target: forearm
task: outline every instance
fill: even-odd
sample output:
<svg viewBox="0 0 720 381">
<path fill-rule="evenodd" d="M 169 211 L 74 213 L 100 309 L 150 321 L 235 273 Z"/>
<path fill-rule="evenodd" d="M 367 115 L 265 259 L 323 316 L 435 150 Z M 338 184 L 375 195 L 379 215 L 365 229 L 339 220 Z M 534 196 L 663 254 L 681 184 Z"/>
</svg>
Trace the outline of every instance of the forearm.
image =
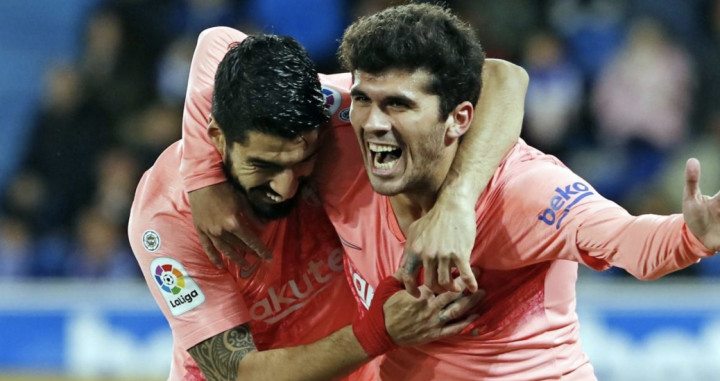
<svg viewBox="0 0 720 381">
<path fill-rule="evenodd" d="M 483 87 L 476 109 L 472 124 L 459 148 L 451 168 L 446 178 L 439 198 L 449 200 L 461 199 L 476 200 L 485 188 L 503 158 L 516 142 L 519 136 L 523 120 L 525 96 L 529 79 L 524 69 L 506 61 L 487 59 L 482 73 Z"/>
<path fill-rule="evenodd" d="M 638 279 L 655 279 L 692 265 L 702 258 L 710 256 L 713 252 L 706 249 L 698 239 L 688 230 L 683 221 L 682 215 L 662 216 L 655 215 L 627 216 L 608 216 L 611 212 L 602 214 L 593 221 L 588 221 L 579 228 L 577 234 L 578 248 L 594 257 L 605 260 L 610 264 L 624 269 Z"/>
<path fill-rule="evenodd" d="M 231 43 L 244 39 L 246 35 L 234 29 L 222 27 L 206 29 L 200 34 L 195 52 L 192 60 L 184 108 L 182 128 L 183 154 L 180 170 L 184 182 L 185 190 L 189 192 L 225 181 L 227 181 L 222 169 L 222 158 L 212 143 L 207 133 L 212 103 L 212 95 L 214 87 L 214 78 L 217 67 L 227 51 Z"/>
<path fill-rule="evenodd" d="M 249 325 L 246 323 L 212 337 L 188 349 L 189 352 L 208 381 L 247 380 L 331 380 L 344 375 L 370 359 L 353 333 L 352 326 L 347 326 L 311 344 L 263 351 L 257 351 Z"/>
<path fill-rule="evenodd" d="M 369 358 L 355 337 L 351 326 L 346 326 L 327 337 L 311 344 L 287 348 L 250 352 L 240 363 L 238 369 L 238 380 L 270 380 L 274 381 L 291 380 L 299 381 L 306 380 L 331 380 L 345 375 L 369 360 Z"/>
</svg>

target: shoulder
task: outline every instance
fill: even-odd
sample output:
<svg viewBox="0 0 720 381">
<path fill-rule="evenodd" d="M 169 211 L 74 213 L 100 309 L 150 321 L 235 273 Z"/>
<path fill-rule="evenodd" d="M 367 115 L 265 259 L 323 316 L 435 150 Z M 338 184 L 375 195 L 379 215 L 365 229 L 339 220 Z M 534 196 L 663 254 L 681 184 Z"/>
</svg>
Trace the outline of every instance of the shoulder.
<svg viewBox="0 0 720 381">
<path fill-rule="evenodd" d="M 331 124 L 335 127 L 349 125 L 349 114 L 351 102 L 350 95 L 350 88 L 352 84 L 352 79 L 350 73 L 341 73 L 328 75 L 324 74 L 318 74 L 321 82 L 323 94 L 325 95 L 326 105 L 331 113 Z"/>
<path fill-rule="evenodd" d="M 554 208 L 570 203 L 574 204 L 590 196 L 594 196 L 598 194 L 587 181 L 572 171 L 559 160 L 553 156 L 545 154 L 520 140 L 502 163 L 493 180 L 492 188 L 495 192 L 493 200 L 506 199 L 516 206 L 535 206 L 539 203 L 543 205 L 547 204 Z"/>
</svg>

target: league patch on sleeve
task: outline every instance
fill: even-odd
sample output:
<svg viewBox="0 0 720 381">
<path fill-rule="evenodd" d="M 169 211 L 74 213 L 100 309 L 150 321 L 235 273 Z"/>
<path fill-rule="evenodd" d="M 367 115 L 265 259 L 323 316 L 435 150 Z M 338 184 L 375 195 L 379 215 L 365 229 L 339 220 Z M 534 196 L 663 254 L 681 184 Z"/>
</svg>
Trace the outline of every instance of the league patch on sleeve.
<svg viewBox="0 0 720 381">
<path fill-rule="evenodd" d="M 163 297 L 167 303 L 170 311 L 173 316 L 178 316 L 191 310 L 203 304 L 205 300 L 204 294 L 196 283 L 187 273 L 181 263 L 174 259 L 165 257 L 161 257 L 153 260 L 150 265 L 150 272 L 153 275 Z"/>
<path fill-rule="evenodd" d="M 335 90 L 328 87 L 323 87 L 322 92 L 325 97 L 325 105 L 329 110 L 331 115 L 335 115 L 342 103 L 342 98 L 339 92 Z"/>
<path fill-rule="evenodd" d="M 160 236 L 153 230 L 146 230 L 143 234 L 142 241 L 144 248 L 150 252 L 156 252 L 160 248 L 161 242 Z"/>
</svg>

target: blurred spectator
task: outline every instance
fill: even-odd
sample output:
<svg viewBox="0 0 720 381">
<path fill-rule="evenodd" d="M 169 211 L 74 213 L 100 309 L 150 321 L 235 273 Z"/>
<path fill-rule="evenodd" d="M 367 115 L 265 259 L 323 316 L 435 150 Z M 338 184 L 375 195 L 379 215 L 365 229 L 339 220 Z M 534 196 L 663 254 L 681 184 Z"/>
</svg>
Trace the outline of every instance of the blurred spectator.
<svg viewBox="0 0 720 381">
<path fill-rule="evenodd" d="M 0 218 L 0 279 L 22 277 L 30 275 L 31 258 L 31 234 L 29 230 L 21 220 L 13 218 Z"/>
<path fill-rule="evenodd" d="M 488 57 L 499 58 L 515 61 L 520 57 L 527 38 L 534 31 L 545 24 L 540 2 L 529 0 L 507 0 L 503 1 L 454 1 L 459 16 L 473 25 L 486 52 Z"/>
<path fill-rule="evenodd" d="M 143 171 L 151 166 L 159 154 L 163 151 L 172 143 L 181 138 L 181 130 L 182 110 L 177 107 L 173 107 L 157 102 L 147 106 L 144 110 L 128 116 L 121 124 L 120 133 L 123 144 L 136 154 Z"/>
<path fill-rule="evenodd" d="M 526 125 L 522 134 L 530 144 L 550 154 L 561 155 L 569 145 L 568 138 L 569 130 L 578 126 L 578 113 L 582 104 L 583 92 L 583 81 L 580 71 L 566 58 L 562 42 L 550 32 L 544 31 L 538 31 L 531 34 L 526 46 L 523 59 L 523 64 L 530 76 L 531 80 L 527 91 L 525 117 Z"/>
<path fill-rule="evenodd" d="M 305 2 L 293 0 L 247 0 L 247 21 L 266 33 L 294 36 L 308 52 L 310 56 L 316 64 L 319 72 L 337 72 L 338 66 L 335 56 L 339 43 L 339 39 L 348 23 L 346 2 L 333 0 L 314 0 L 311 5 Z"/>
<path fill-rule="evenodd" d="M 616 154 L 610 165 L 617 165 L 618 173 L 614 176 L 594 181 L 600 192 L 620 200 L 638 187 L 646 186 L 663 168 L 666 159 L 672 148 L 687 138 L 692 80 L 691 57 L 665 34 L 661 24 L 650 18 L 640 18 L 633 23 L 624 46 L 599 77 L 593 96 L 593 109 L 598 122 L 601 142 Z"/>
<path fill-rule="evenodd" d="M 703 47 L 698 58 L 698 90 L 694 99 L 696 132 L 707 133 L 712 133 L 713 128 L 717 128 L 717 122 L 720 118 L 720 0 L 709 0 L 707 4 L 707 9 L 704 15 L 705 19 L 706 37 L 703 41 Z"/>
<path fill-rule="evenodd" d="M 175 14 L 177 18 L 176 22 L 178 28 L 174 32 L 175 35 L 196 37 L 202 30 L 216 26 L 235 26 L 238 22 L 241 15 L 239 6 L 241 2 L 230 0 L 181 0 L 175 2 Z"/>
<path fill-rule="evenodd" d="M 550 10 L 550 19 L 553 26 L 565 39 L 571 60 L 581 69 L 588 83 L 592 84 L 598 74 L 615 52 L 621 43 L 624 31 L 625 1 L 621 0 L 553 0 Z"/>
<path fill-rule="evenodd" d="M 117 226 L 122 226 L 127 224 L 130 209 L 133 199 L 135 189 L 140 178 L 141 173 L 138 162 L 134 155 L 126 149 L 115 149 L 107 152 L 101 157 L 98 164 L 97 185 L 96 194 L 94 198 L 96 207 L 99 211 Z"/>
<path fill-rule="evenodd" d="M 20 220 L 29 229 L 33 232 L 37 231 L 37 227 L 42 222 L 37 220 L 42 218 L 41 208 L 45 205 L 48 194 L 45 183 L 41 176 L 34 172 L 28 170 L 17 174 L 3 192 L 2 209 L 6 215 L 11 215 Z"/>
<path fill-rule="evenodd" d="M 78 209 L 91 197 L 94 185 L 92 168 L 100 152 L 104 151 L 112 139 L 113 126 L 106 112 L 90 98 L 86 97 L 78 70 L 72 66 L 60 65 L 48 70 L 46 81 L 46 96 L 33 128 L 33 136 L 24 166 L 23 173 L 31 171 L 37 175 L 38 188 L 44 189 L 45 195 L 32 218 L 38 233 L 63 228 L 68 221 L 72 221 Z"/>
<path fill-rule="evenodd" d="M 184 103 L 187 87 L 191 62 L 195 47 L 195 39 L 184 37 L 179 38 L 172 42 L 164 54 L 160 59 L 157 72 L 157 88 L 159 96 L 163 103 L 171 106 L 182 107 Z"/>
<path fill-rule="evenodd" d="M 77 224 L 75 246 L 67 260 L 65 274 L 72 277 L 87 278 L 109 278 L 116 279 L 137 277 L 140 273 L 135 260 L 127 245 L 127 241 L 124 228 L 115 224 L 111 219 L 104 215 L 100 209 L 93 207 L 82 211 Z"/>
<path fill-rule="evenodd" d="M 101 9 L 91 15 L 84 34 L 84 48 L 79 64 L 82 71 L 82 80 L 90 96 L 103 107 L 109 117 L 115 120 L 121 115 L 137 107 L 146 99 L 143 94 L 147 85 L 140 81 L 142 77 L 133 72 L 133 66 L 127 64 L 127 58 L 123 54 L 123 47 L 131 42 L 126 39 L 121 21 L 117 13 L 108 9 Z"/>
<path fill-rule="evenodd" d="M 634 22 L 628 36 L 626 44 L 604 71 L 596 89 L 594 104 L 601 131 L 610 141 L 618 139 L 623 142 L 633 138 L 638 138 L 662 149 L 668 148 L 682 140 L 685 135 L 690 99 L 690 92 L 692 81 L 691 60 L 685 51 L 670 40 L 659 23 L 647 17 Z"/>
</svg>

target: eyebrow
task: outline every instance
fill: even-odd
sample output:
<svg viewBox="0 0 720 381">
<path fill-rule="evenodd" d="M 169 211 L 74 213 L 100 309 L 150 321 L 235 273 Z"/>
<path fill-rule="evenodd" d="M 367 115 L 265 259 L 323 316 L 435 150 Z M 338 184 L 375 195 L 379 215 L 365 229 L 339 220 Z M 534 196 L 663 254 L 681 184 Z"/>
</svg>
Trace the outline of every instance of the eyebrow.
<svg viewBox="0 0 720 381">
<path fill-rule="evenodd" d="M 396 103 L 406 104 L 410 107 L 416 107 L 417 103 L 412 99 L 406 96 L 397 94 L 395 95 L 391 95 L 387 96 L 381 100 L 381 104 Z M 351 97 L 360 96 L 368 97 L 366 93 L 356 88 L 352 88 L 350 92 Z"/>
<path fill-rule="evenodd" d="M 384 104 L 393 103 L 398 103 L 407 104 L 407 105 L 412 107 L 416 105 L 415 101 L 403 95 L 391 95 L 384 98 L 383 101 Z"/>
<path fill-rule="evenodd" d="M 352 88 L 350 92 L 351 97 L 358 96 L 368 96 L 363 91 L 356 88 Z"/>
<path fill-rule="evenodd" d="M 271 161 L 256 157 L 249 157 L 247 160 L 250 164 L 257 165 L 272 167 L 284 168 L 289 166 L 281 162 Z M 318 148 L 314 152 L 299 162 L 294 164 L 308 162 L 313 158 L 317 156 L 320 151 Z"/>
</svg>

